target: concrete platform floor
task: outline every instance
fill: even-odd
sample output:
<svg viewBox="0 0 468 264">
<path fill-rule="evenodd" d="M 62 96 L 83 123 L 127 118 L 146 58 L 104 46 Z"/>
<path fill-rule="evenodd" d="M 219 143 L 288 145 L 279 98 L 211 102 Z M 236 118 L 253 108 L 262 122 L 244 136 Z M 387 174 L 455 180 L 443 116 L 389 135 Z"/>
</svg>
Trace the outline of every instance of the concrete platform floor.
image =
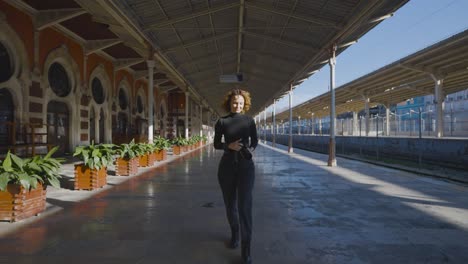
<svg viewBox="0 0 468 264">
<path fill-rule="evenodd" d="M 468 263 L 468 186 L 350 160 L 338 159 L 339 167 L 331 168 L 326 166 L 327 156 L 299 150 L 293 155 L 286 154 L 283 147 L 277 150 L 262 144 L 255 152 L 256 176 L 254 195 L 254 237 L 252 252 L 254 263 L 380 263 Z M 140 264 L 167 263 L 240 263 L 240 251 L 226 248 L 229 232 L 216 175 L 218 162 L 222 153 L 206 147 L 98 193 L 92 199 L 76 202 L 48 201 L 59 203 L 63 210 L 36 220 L 14 232 L 0 237 L 0 263 L 136 263 Z"/>
</svg>

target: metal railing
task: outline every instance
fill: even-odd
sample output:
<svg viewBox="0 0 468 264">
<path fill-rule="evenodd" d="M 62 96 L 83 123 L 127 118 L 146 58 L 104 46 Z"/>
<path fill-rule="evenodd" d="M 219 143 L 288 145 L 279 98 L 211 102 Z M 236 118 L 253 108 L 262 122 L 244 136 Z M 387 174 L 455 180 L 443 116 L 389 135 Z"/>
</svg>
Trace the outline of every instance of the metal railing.
<svg viewBox="0 0 468 264">
<path fill-rule="evenodd" d="M 417 111 L 411 110 L 410 112 L 400 115 L 391 113 L 389 120 L 384 116 L 377 115 L 369 118 L 369 128 L 366 134 L 366 122 L 364 117 L 360 117 L 356 121 L 351 118 L 341 119 L 336 119 L 336 135 L 351 136 L 368 136 L 372 137 L 385 136 L 410 137 L 432 137 L 436 136 L 436 116 L 431 110 L 425 111 Z M 452 111 L 444 113 L 444 137 L 468 137 L 468 112 L 464 111 L 457 112 Z M 303 120 L 299 128 L 297 122 L 293 122 L 292 134 L 317 135 L 325 135 L 329 134 L 330 128 L 330 121 L 314 122 L 310 120 Z M 276 134 L 289 134 L 289 123 L 285 124 L 278 124 Z M 273 129 L 269 126 L 265 126 L 260 124 L 258 133 L 263 135 L 265 130 L 271 133 Z M 387 132 L 387 123 L 389 127 Z"/>
</svg>

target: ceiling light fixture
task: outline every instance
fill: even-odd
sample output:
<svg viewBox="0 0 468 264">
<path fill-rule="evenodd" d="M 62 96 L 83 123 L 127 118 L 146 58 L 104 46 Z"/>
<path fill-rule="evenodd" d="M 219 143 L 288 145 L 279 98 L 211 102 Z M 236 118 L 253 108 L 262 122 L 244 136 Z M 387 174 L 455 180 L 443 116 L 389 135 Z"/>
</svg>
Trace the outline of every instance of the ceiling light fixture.
<svg viewBox="0 0 468 264">
<path fill-rule="evenodd" d="M 238 73 L 234 74 L 220 75 L 219 78 L 220 83 L 240 83 L 242 82 L 244 78 L 243 73 Z"/>
</svg>

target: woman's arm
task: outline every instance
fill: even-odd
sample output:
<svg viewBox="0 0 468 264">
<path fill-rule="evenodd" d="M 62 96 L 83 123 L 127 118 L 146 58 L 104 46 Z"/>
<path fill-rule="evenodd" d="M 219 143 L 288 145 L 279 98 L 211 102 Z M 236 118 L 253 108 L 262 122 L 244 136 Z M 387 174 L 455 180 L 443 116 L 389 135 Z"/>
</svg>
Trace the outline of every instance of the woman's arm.
<svg viewBox="0 0 468 264">
<path fill-rule="evenodd" d="M 215 126 L 214 145 L 215 149 L 223 149 L 225 148 L 224 143 L 221 142 L 221 140 L 223 132 L 223 127 L 221 119 L 219 119 L 215 125 Z"/>
<path fill-rule="evenodd" d="M 251 117 L 250 132 L 250 148 L 256 149 L 258 142 L 257 131 L 254 119 L 252 118 Z"/>
</svg>

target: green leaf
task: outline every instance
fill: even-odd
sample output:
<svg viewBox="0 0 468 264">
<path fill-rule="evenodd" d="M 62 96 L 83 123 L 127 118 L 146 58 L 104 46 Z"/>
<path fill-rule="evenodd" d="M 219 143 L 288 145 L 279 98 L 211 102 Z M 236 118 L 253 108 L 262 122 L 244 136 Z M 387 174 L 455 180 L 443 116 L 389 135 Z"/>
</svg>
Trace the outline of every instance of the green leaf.
<svg viewBox="0 0 468 264">
<path fill-rule="evenodd" d="M 26 189 L 30 189 L 31 185 L 30 182 L 30 178 L 26 173 L 22 173 L 17 176 L 19 176 L 20 184 Z"/>
<path fill-rule="evenodd" d="M 8 152 L 5 158 L 5 159 L 2 164 L 4 170 L 8 172 L 12 172 L 13 171 L 11 158 L 11 154 L 8 150 Z"/>
<path fill-rule="evenodd" d="M 37 187 L 38 180 L 35 178 L 30 178 L 29 181 L 29 183 L 32 189 L 36 189 Z"/>
<path fill-rule="evenodd" d="M 10 180 L 9 174 L 7 173 L 4 173 L 0 174 L 0 191 L 5 191 L 8 184 Z"/>
<path fill-rule="evenodd" d="M 44 158 L 44 159 L 48 159 L 57 151 L 59 147 L 57 146 L 56 146 L 50 150 Z"/>
<path fill-rule="evenodd" d="M 95 157 L 99 155 L 100 153 L 99 149 L 94 149 L 92 152 L 92 157 Z"/>
<path fill-rule="evenodd" d="M 30 167 L 28 168 L 30 168 L 37 171 L 41 171 L 41 168 L 36 164 L 38 163 L 34 163 L 33 162 L 29 163 L 26 165 Z"/>
<path fill-rule="evenodd" d="M 24 166 L 24 164 L 23 159 L 22 159 L 19 157 L 13 154 L 11 154 L 11 159 L 13 160 L 13 164 L 14 164 L 20 168 L 22 169 Z"/>
<path fill-rule="evenodd" d="M 50 178 L 49 180 L 48 178 L 48 183 L 54 187 L 56 188 L 60 188 L 60 181 L 56 178 Z"/>
</svg>

